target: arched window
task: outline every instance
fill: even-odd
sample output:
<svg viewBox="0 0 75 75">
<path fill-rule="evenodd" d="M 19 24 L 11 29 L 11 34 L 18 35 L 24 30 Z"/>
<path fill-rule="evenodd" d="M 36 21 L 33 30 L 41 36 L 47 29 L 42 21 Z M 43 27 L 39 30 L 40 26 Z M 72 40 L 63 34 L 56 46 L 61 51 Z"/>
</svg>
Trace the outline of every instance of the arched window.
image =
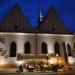
<svg viewBox="0 0 75 75">
<path fill-rule="evenodd" d="M 75 42 L 73 45 L 73 50 L 75 50 Z"/>
<path fill-rule="evenodd" d="M 16 43 L 14 42 L 12 42 L 10 46 L 10 57 L 16 57 Z"/>
<path fill-rule="evenodd" d="M 30 43 L 28 42 L 26 42 L 24 48 L 25 46 L 24 53 L 29 54 L 30 52 Z"/>
<path fill-rule="evenodd" d="M 63 42 L 62 45 L 64 54 L 65 62 L 69 63 L 68 62 L 68 61 L 66 49 L 65 42 Z"/>
<path fill-rule="evenodd" d="M 44 41 L 42 44 L 42 54 L 47 54 L 48 53 L 47 49 L 47 45 Z"/>
<path fill-rule="evenodd" d="M 58 42 L 55 42 L 54 47 L 55 54 L 58 54 L 60 57 L 60 51 Z"/>
<path fill-rule="evenodd" d="M 68 56 L 72 56 L 71 52 L 71 48 L 70 44 L 67 44 L 67 48 Z"/>
</svg>

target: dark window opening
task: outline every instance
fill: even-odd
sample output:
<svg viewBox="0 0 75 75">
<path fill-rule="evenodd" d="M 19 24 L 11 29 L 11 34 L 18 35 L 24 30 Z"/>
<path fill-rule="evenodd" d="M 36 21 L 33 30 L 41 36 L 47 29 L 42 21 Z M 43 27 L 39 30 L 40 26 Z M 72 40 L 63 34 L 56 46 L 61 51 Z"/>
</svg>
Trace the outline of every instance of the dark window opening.
<svg viewBox="0 0 75 75">
<path fill-rule="evenodd" d="M 72 56 L 71 51 L 71 47 L 68 43 L 67 46 L 67 48 L 68 56 Z"/>
<path fill-rule="evenodd" d="M 30 43 L 28 42 L 25 43 L 25 48 L 24 53 L 29 54 L 30 52 Z"/>
<path fill-rule="evenodd" d="M 55 54 L 58 54 L 60 57 L 60 50 L 58 42 L 55 42 L 54 47 Z"/>
<path fill-rule="evenodd" d="M 14 42 L 12 42 L 10 46 L 10 57 L 16 57 L 16 43 Z"/>
<path fill-rule="evenodd" d="M 43 42 L 42 45 L 42 52 L 43 54 L 47 54 L 48 53 L 47 48 L 47 44 Z"/>
<path fill-rule="evenodd" d="M 75 42 L 73 45 L 73 50 L 75 50 Z"/>
<path fill-rule="evenodd" d="M 13 27 L 16 29 L 19 27 L 16 25 Z"/>
<path fill-rule="evenodd" d="M 53 26 L 52 31 L 55 31 L 55 27 L 54 28 Z"/>
</svg>

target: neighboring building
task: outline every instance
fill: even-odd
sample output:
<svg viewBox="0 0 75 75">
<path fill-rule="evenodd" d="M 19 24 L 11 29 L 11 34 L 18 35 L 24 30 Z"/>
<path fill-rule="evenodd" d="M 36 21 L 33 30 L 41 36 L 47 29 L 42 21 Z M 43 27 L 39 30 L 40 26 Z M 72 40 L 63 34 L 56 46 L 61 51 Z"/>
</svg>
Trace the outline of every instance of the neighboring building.
<svg viewBox="0 0 75 75">
<path fill-rule="evenodd" d="M 27 19 L 27 18 L 22 12 L 18 5 L 15 5 L 15 6 L 9 14 L 6 19 L 6 20 L 2 21 L 4 22 L 0 24 L 0 50 L 2 53 L 2 50 L 7 52 L 4 54 L 8 56 L 8 58 L 6 58 L 7 65 L 8 64 L 14 64 L 18 63 L 17 56 L 18 53 L 33 54 L 37 53 L 40 54 L 47 54 L 51 53 L 56 55 L 57 54 L 67 63 L 71 64 L 75 64 L 75 57 L 72 55 L 74 55 L 72 51 L 74 51 L 75 50 L 74 47 L 75 49 L 74 37 L 73 33 L 71 33 L 60 19 L 57 14 L 56 10 L 52 6 L 46 17 L 41 21 L 39 26 L 38 26 L 37 30 L 33 29 Z M 25 63 L 27 61 L 21 61 L 21 63 Z"/>
</svg>

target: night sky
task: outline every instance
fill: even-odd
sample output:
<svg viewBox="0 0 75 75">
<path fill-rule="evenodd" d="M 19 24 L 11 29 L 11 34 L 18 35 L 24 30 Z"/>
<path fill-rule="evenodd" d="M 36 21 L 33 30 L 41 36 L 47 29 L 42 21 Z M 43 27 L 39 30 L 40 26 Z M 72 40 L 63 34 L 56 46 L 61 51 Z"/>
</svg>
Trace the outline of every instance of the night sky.
<svg viewBox="0 0 75 75">
<path fill-rule="evenodd" d="M 37 28 L 38 24 L 38 18 L 40 11 L 41 10 L 43 17 L 47 14 L 51 6 L 55 6 L 54 7 L 56 10 L 61 19 L 71 32 L 75 32 L 75 0 L 0 0 L 0 22 L 3 22 L 4 20 L 12 9 L 16 3 L 18 3 L 23 12 L 27 17 L 29 21 L 33 27 L 33 28 Z"/>
</svg>

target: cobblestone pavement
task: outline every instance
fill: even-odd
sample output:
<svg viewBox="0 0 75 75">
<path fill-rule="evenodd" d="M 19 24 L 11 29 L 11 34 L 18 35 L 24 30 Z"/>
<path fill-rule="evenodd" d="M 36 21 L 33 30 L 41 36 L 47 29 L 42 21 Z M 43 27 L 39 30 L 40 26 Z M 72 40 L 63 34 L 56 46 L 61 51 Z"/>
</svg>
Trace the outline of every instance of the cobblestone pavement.
<svg viewBox="0 0 75 75">
<path fill-rule="evenodd" d="M 27 72 L 23 73 L 0 73 L 0 75 L 75 75 L 75 72 L 37 72 L 39 73 L 33 72 Z"/>
<path fill-rule="evenodd" d="M 0 75 L 75 75 L 75 71 L 65 71 L 55 72 L 51 71 L 41 72 L 40 71 L 36 72 L 27 72 L 17 73 L 16 70 L 18 69 L 4 69 L 6 70 L 2 69 L 4 70 L 0 69 Z"/>
<path fill-rule="evenodd" d="M 25 71 L 21 73 L 17 73 L 16 70 L 18 69 L 15 68 L 11 69 L 13 68 L 5 69 L 0 68 L 0 75 L 75 75 L 75 70 L 69 71 L 62 71 L 56 72 L 50 71 L 42 72 L 38 71 L 34 72 L 27 72 L 24 70 Z"/>
</svg>

